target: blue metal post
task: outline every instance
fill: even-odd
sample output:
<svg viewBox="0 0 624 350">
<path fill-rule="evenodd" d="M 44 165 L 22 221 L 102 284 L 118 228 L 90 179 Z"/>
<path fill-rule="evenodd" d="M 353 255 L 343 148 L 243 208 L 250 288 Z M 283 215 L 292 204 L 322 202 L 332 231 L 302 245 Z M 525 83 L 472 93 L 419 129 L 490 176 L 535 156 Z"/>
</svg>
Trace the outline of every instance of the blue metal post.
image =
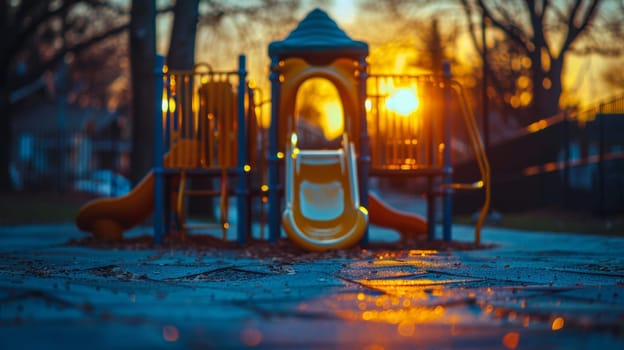
<svg viewBox="0 0 624 350">
<path fill-rule="evenodd" d="M 277 141 L 278 139 L 278 130 L 281 87 L 280 83 L 279 58 L 275 56 L 271 56 L 271 71 L 269 76 L 271 83 L 271 120 L 269 132 L 268 169 L 269 190 L 268 188 L 269 212 L 268 224 L 269 228 L 269 241 L 277 241 L 280 236 L 281 230 L 280 218 L 281 214 L 281 209 L 279 191 L 279 158 L 277 157 L 278 147 Z"/>
<path fill-rule="evenodd" d="M 163 76 L 164 56 L 160 55 L 156 55 L 155 60 L 154 72 L 155 78 L 155 98 L 154 129 L 154 166 L 153 170 L 154 178 L 154 212 L 153 216 L 154 236 L 154 240 L 156 244 L 162 243 L 165 227 L 165 185 L 163 159 L 163 124 L 162 103 L 163 81 Z"/>
<path fill-rule="evenodd" d="M 359 132 L 359 137 L 358 174 L 359 182 L 360 205 L 368 208 L 368 196 L 369 188 L 368 184 L 371 159 L 370 156 L 370 146 L 367 125 L 367 115 L 365 106 L 367 95 L 368 64 L 365 58 L 360 58 L 358 66 L 357 87 L 358 94 L 360 126 L 360 130 L 348 130 L 351 132 Z M 369 229 L 367 227 L 364 235 L 361 240 L 361 245 L 367 245 L 369 238 Z"/>
<path fill-rule="evenodd" d="M 433 192 L 434 180 L 433 176 L 427 176 L 427 188 L 426 192 L 427 194 L 426 198 L 427 206 L 426 204 L 427 212 L 426 214 L 427 218 L 428 229 L 427 234 L 427 240 L 432 242 L 435 238 L 436 232 L 436 216 L 435 212 L 436 208 L 435 204 L 436 202 L 436 197 Z M 433 144 L 433 141 L 430 142 Z"/>
<path fill-rule="evenodd" d="M 247 134 L 248 124 L 245 119 L 245 110 L 246 78 L 247 74 L 246 67 L 246 57 L 240 54 L 239 58 L 238 79 L 238 100 L 237 119 L 238 131 L 237 164 L 238 170 L 236 196 L 237 195 L 238 220 L 237 227 L 237 239 L 240 244 L 245 242 L 251 228 L 248 207 L 250 204 L 248 193 L 247 182 L 248 171 L 245 169 L 248 164 L 247 154 L 248 144 Z"/>
<path fill-rule="evenodd" d="M 426 203 L 427 212 L 426 212 L 428 228 L 427 235 L 427 241 L 433 241 L 436 237 L 436 202 L 437 196 L 434 192 L 434 184 L 438 176 L 428 175 L 426 179 Z M 439 110 L 434 110 L 434 108 L 428 107 L 427 117 L 424 121 L 425 137 L 427 143 L 426 152 L 427 165 L 430 167 L 434 167 L 436 163 L 435 156 L 436 155 L 435 151 L 436 147 L 434 135 L 435 123 L 437 122 Z"/>
<path fill-rule="evenodd" d="M 451 74 L 450 63 L 449 61 L 444 61 L 443 65 L 444 83 L 444 104 L 443 132 L 444 148 L 443 153 L 444 161 L 443 165 L 444 169 L 443 182 L 443 200 L 442 204 L 443 216 L 443 237 L 444 241 L 451 241 L 452 217 L 452 195 L 453 191 L 450 187 L 452 181 L 451 146 L 451 132 L 452 116 L 451 111 L 452 93 L 450 85 Z"/>
</svg>

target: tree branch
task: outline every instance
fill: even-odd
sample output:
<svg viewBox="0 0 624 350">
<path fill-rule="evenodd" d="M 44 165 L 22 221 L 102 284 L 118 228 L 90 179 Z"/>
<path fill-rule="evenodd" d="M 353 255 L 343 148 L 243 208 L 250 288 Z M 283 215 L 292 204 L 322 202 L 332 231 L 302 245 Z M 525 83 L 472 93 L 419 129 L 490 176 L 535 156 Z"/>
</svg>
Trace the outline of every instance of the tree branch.
<svg viewBox="0 0 624 350">
<path fill-rule="evenodd" d="M 506 26 L 501 22 L 495 18 L 493 16 L 488 8 L 484 4 L 483 0 L 478 0 L 479 6 L 487 18 L 489 18 L 493 25 L 501 30 L 521 47 L 527 54 L 532 51 L 525 40 L 520 36 L 516 30 L 521 32 L 518 28 L 510 27 Z"/>
<path fill-rule="evenodd" d="M 68 10 L 73 6 L 77 4 L 77 0 L 69 0 L 62 3 L 62 5 L 51 11 L 43 11 L 42 13 L 38 13 L 36 17 L 31 21 L 26 23 L 16 23 L 16 28 L 12 28 L 12 32 L 16 34 L 10 38 L 12 38 L 7 46 L 8 52 L 17 52 L 27 43 L 27 39 L 32 36 L 41 24 L 53 17 L 61 14 Z M 36 0 L 35 3 L 39 3 Z M 20 17 L 15 17 L 19 19 Z M 31 6 L 30 10 L 32 10 Z"/>
<path fill-rule="evenodd" d="M 593 18 L 596 12 L 596 9 L 598 4 L 598 0 L 593 0 L 586 12 L 584 17 L 581 23 L 578 27 L 574 24 L 575 19 L 582 0 L 577 0 L 574 5 L 568 19 L 568 33 L 566 38 L 559 53 L 559 57 L 563 56 L 568 50 L 570 46 L 578 36 L 581 32 L 582 33 Z"/>
<path fill-rule="evenodd" d="M 545 15 L 550 4 L 550 1 L 548 0 L 543 0 L 541 6 L 541 12 L 539 16 L 539 21 L 543 26 Z"/>
<path fill-rule="evenodd" d="M 470 10 L 470 6 L 466 0 L 461 0 L 461 2 L 464 7 L 464 12 L 466 16 L 469 27 L 470 35 L 475 49 L 479 52 L 481 57 L 483 57 L 482 52 L 484 51 L 480 51 L 475 29 L 474 25 L 472 21 L 472 11 Z M 487 62 L 482 62 L 484 65 L 488 75 L 489 80 L 494 86 L 497 91 L 504 91 L 504 89 L 501 82 L 493 68 Z M 483 43 L 481 49 L 482 50 L 486 49 L 485 43 Z M 503 101 L 503 106 L 507 106 L 506 105 Z"/>
<path fill-rule="evenodd" d="M 24 77 L 18 81 L 15 79 L 10 79 L 9 82 L 14 84 L 9 87 L 12 89 L 16 89 L 24 85 L 31 83 L 37 79 L 47 71 L 51 69 L 56 65 L 59 64 L 66 54 L 71 53 L 77 54 L 102 41 L 116 35 L 123 33 L 128 29 L 130 25 L 129 23 L 125 23 L 108 31 L 92 37 L 74 45 L 63 48 L 57 52 L 49 59 L 31 71 Z"/>
<path fill-rule="evenodd" d="M 546 42 L 543 23 L 542 21 L 544 13 L 544 9 L 542 7 L 542 12 L 538 15 L 535 0 L 526 0 L 527 8 L 530 15 L 531 26 L 533 33 L 533 41 L 535 45 L 536 49 L 541 50 L 541 48 L 545 48 L 547 51 L 549 56 L 552 57 L 551 51 L 547 41 Z"/>
</svg>

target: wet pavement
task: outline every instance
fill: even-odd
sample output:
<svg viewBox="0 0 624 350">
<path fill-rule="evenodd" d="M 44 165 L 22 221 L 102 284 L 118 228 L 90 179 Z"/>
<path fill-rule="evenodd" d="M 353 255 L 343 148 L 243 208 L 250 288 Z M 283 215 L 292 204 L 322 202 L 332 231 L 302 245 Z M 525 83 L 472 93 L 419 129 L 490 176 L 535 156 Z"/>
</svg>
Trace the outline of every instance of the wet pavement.
<svg viewBox="0 0 624 350">
<path fill-rule="evenodd" d="M 322 258 L 282 259 L 274 257 L 246 257 L 238 251 L 228 252 L 176 249 L 99 249 L 65 244 L 71 239 L 85 236 L 69 225 L 0 227 L 0 349 L 135 349 L 150 348 L 232 349 L 245 348 L 274 349 L 546 349 L 623 349 L 624 342 L 624 239 L 601 236 L 523 232 L 496 228 L 485 228 L 482 241 L 495 244 L 494 248 L 462 251 L 438 251 L 407 246 L 400 250 L 363 252 L 357 256 L 339 255 Z M 473 232 L 471 227 L 454 226 L 454 238 L 459 241 L 471 241 Z M 397 238 L 385 230 L 372 229 L 372 241 Z M 148 232 L 147 227 L 135 232 Z"/>
</svg>

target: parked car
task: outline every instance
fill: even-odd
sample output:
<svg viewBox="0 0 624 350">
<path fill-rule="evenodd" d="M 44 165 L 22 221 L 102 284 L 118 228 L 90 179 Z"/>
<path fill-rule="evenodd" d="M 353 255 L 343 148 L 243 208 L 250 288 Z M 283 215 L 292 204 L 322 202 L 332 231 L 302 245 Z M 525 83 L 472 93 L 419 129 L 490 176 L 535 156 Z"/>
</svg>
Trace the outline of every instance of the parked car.
<svg viewBox="0 0 624 350">
<path fill-rule="evenodd" d="M 90 193 L 101 196 L 119 196 L 127 194 L 131 189 L 131 182 L 122 175 L 109 170 L 100 169 L 102 170 L 96 170 L 92 172 L 87 176 L 74 182 L 74 189 L 78 191 Z"/>
</svg>

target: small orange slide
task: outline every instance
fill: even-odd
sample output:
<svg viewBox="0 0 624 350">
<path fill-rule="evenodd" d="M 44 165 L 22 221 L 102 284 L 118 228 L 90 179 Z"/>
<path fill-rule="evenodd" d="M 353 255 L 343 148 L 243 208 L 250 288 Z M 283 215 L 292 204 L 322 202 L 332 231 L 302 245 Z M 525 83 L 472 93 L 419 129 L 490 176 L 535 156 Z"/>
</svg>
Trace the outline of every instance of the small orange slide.
<svg viewBox="0 0 624 350">
<path fill-rule="evenodd" d="M 91 201 L 86 204 L 80 209 L 76 219 L 76 225 L 80 230 L 92 233 L 95 238 L 107 240 L 121 240 L 124 231 L 137 225 L 146 220 L 149 214 L 153 211 L 154 199 L 154 175 L 150 171 L 134 188 L 131 192 L 123 196 L 112 198 L 98 198 Z"/>
<path fill-rule="evenodd" d="M 399 232 L 403 238 L 413 237 L 426 234 L 428 229 L 426 219 L 419 215 L 394 209 L 382 201 L 379 197 L 372 193 L 369 193 L 368 198 L 368 205 L 369 219 L 371 224 L 395 230 Z"/>
<path fill-rule="evenodd" d="M 154 174 L 150 171 L 135 187 L 131 192 L 123 196 L 112 198 L 96 198 L 87 203 L 80 209 L 76 218 L 76 225 L 80 230 L 92 233 L 95 238 L 106 240 L 122 240 L 123 232 L 145 221 L 152 212 L 154 205 Z M 191 166 L 195 164 L 188 161 L 197 158 L 196 153 L 199 148 L 196 140 L 182 140 L 178 141 L 164 157 L 164 166 Z M 173 188 L 176 188 L 178 180 L 171 181 L 171 190 L 165 193 L 175 195 Z"/>
</svg>

